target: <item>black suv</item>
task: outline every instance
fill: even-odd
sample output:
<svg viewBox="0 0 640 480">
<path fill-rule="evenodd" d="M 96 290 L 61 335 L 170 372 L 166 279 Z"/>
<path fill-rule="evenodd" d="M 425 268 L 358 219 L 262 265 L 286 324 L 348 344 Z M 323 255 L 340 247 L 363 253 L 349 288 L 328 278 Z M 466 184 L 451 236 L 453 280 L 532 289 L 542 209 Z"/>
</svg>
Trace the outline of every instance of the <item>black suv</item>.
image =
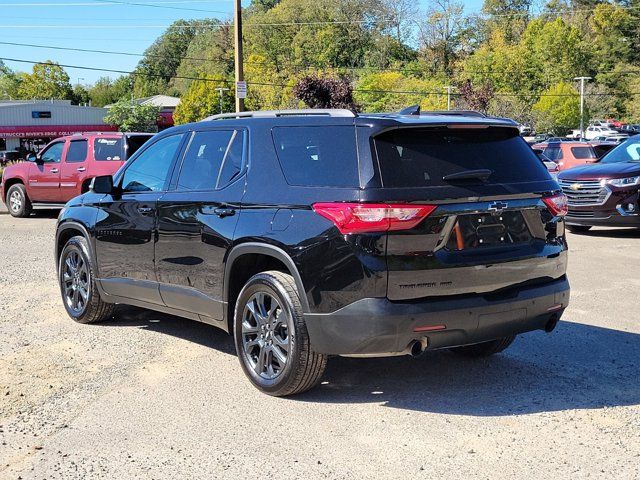
<svg viewBox="0 0 640 480">
<path fill-rule="evenodd" d="M 465 355 L 484 356 L 504 350 L 517 334 L 538 329 L 552 331 L 568 303 L 567 254 L 563 216 L 566 212 L 566 197 L 519 133 L 517 123 L 471 113 L 420 113 L 418 108 L 395 114 L 354 114 L 346 110 L 257 112 L 215 116 L 201 122 L 167 129 L 148 142 L 112 177 L 96 177 L 89 192 L 68 202 L 57 224 L 56 255 L 61 292 L 67 313 L 79 323 L 97 322 L 112 316 L 114 304 L 136 305 L 208 323 L 233 334 L 242 367 L 253 385 L 272 395 L 288 395 L 308 390 L 320 380 L 329 355 L 374 356 L 421 353 L 425 350 L 448 348 Z"/>
</svg>

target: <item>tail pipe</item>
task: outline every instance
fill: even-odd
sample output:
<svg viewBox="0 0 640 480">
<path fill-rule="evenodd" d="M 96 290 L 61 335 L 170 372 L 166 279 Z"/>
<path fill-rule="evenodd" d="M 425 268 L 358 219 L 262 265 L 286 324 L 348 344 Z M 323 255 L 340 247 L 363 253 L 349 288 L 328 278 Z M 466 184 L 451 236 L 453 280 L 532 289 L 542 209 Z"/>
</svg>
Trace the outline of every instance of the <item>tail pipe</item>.
<svg viewBox="0 0 640 480">
<path fill-rule="evenodd" d="M 415 358 L 421 356 L 425 351 L 428 345 L 428 341 L 426 337 L 422 337 L 422 338 L 417 340 L 413 340 L 408 346 L 407 350 L 410 355 Z"/>
</svg>

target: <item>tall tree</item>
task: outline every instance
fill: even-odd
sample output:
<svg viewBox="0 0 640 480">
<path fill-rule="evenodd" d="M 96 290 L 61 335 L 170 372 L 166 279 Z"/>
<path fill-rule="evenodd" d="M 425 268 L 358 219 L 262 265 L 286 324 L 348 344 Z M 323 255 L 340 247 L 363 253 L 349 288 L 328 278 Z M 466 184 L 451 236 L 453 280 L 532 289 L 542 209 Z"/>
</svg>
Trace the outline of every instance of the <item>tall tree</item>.
<svg viewBox="0 0 640 480">
<path fill-rule="evenodd" d="M 48 60 L 44 62 L 33 66 L 32 73 L 23 75 L 17 93 L 20 98 L 25 99 L 72 99 L 72 89 L 69 77 L 62 67 L 55 63 Z"/>
<path fill-rule="evenodd" d="M 11 99 L 15 98 L 18 94 L 18 89 L 20 80 L 18 76 L 0 60 L 0 100 L 7 99 Z"/>
<path fill-rule="evenodd" d="M 574 87 L 567 83 L 559 83 L 544 91 L 540 99 L 533 107 L 533 112 L 536 119 L 536 130 L 540 132 L 549 132 L 559 135 L 564 135 L 577 126 L 580 122 L 580 107 L 579 96 Z M 585 119 L 590 118 L 587 112 Z"/>
<path fill-rule="evenodd" d="M 346 77 L 338 77 L 334 78 L 311 75 L 301 78 L 295 85 L 293 91 L 294 96 L 311 108 L 339 108 L 348 109 L 354 111 L 358 109 L 353 97 L 353 87 L 350 79 Z"/>
</svg>

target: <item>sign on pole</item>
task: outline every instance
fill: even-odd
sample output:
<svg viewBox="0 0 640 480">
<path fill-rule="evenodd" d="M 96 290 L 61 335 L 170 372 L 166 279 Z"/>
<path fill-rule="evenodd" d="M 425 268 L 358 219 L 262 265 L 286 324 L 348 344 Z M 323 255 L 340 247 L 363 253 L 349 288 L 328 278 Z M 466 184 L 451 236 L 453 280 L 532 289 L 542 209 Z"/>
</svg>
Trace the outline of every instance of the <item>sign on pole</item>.
<svg viewBox="0 0 640 480">
<path fill-rule="evenodd" d="M 247 96 L 247 85 L 246 81 L 240 81 L 236 82 L 236 97 L 239 98 L 246 98 Z"/>
</svg>

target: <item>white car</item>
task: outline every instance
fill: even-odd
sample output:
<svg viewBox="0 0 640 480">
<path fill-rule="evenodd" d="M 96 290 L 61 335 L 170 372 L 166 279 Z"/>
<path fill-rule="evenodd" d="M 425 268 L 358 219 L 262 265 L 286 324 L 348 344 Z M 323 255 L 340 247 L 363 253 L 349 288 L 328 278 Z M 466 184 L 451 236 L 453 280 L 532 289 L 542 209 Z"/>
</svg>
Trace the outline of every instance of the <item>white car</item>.
<svg viewBox="0 0 640 480">
<path fill-rule="evenodd" d="M 591 140 L 597 137 L 607 137 L 617 135 L 620 133 L 610 127 L 591 125 L 586 129 L 585 133 L 585 137 L 587 140 Z"/>
</svg>

